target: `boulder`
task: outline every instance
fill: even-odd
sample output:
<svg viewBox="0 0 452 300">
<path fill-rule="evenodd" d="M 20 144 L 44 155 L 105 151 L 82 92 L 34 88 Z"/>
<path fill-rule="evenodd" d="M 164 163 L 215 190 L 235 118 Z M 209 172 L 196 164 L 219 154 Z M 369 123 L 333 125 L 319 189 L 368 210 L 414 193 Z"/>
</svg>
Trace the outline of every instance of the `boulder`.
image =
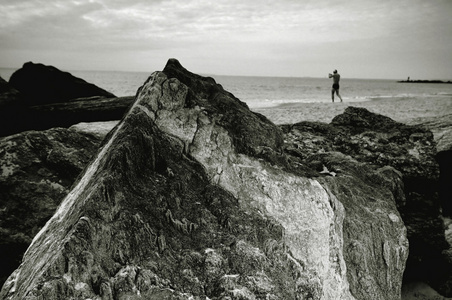
<svg viewBox="0 0 452 300">
<path fill-rule="evenodd" d="M 90 122 L 120 120 L 134 100 L 134 96 L 124 97 L 118 97 L 82 79 L 75 77 L 69 73 L 61 71 L 54 67 L 28 62 L 11 76 L 9 83 L 0 78 L 0 136 L 6 136 L 29 130 L 44 130 L 56 127 L 68 127 L 81 122 Z"/>
<path fill-rule="evenodd" d="M 436 158 L 438 162 L 440 169 L 440 181 L 439 185 L 440 185 L 439 193 L 440 201 L 442 209 L 442 215 L 446 217 L 452 217 L 452 185 L 450 184 L 452 181 L 452 148 L 449 150 L 445 150 L 437 153 Z"/>
<path fill-rule="evenodd" d="M 93 84 L 89 83 L 82 79 L 78 78 L 67 72 L 62 71 L 52 66 L 47 66 L 39 63 L 27 62 L 19 69 L 12 74 L 10 78 L 9 83 L 22 94 L 25 102 L 29 105 L 37 105 L 41 104 L 65 102 L 73 99 L 97 96 L 114 99 L 115 95 L 100 88 Z"/>
<path fill-rule="evenodd" d="M 452 217 L 452 185 L 449 183 L 452 182 L 452 114 L 442 116 L 433 118 L 422 118 L 414 120 L 412 122 L 432 131 L 437 145 L 436 159 L 440 168 L 440 186 L 439 193 L 443 216 Z"/>
<path fill-rule="evenodd" d="M 437 152 L 446 151 L 450 150 L 452 147 L 452 114 L 448 114 L 436 117 L 428 118 L 425 117 L 412 120 L 409 124 L 415 124 L 432 131 L 437 145 Z"/>
<path fill-rule="evenodd" d="M 18 91 L 2 78 L 0 76 L 0 136 L 4 135 L 1 133 L 8 131 L 13 128 L 22 108 L 21 106 L 22 98 L 20 92 Z"/>
<path fill-rule="evenodd" d="M 100 122 L 105 121 L 120 120 L 135 99 L 132 95 L 131 97 L 105 98 L 96 97 L 82 98 L 68 102 L 47 104 L 32 106 L 16 106 L 13 114 L 11 109 L 7 109 L 6 117 L 0 120 L 0 136 L 7 136 L 29 130 L 44 130 L 56 127 L 67 127 L 83 122 Z"/>
<path fill-rule="evenodd" d="M 35 235 L 44 225 L 53 214 L 60 203 L 70 190 L 72 184 L 94 154 L 101 141 L 100 137 L 70 129 L 57 128 L 41 132 L 26 132 L 8 137 L 0 138 L 0 163 L 1 167 L 0 182 L 0 249 L 0 286 L 6 279 L 18 266 L 23 254 Z"/>
<path fill-rule="evenodd" d="M 7 280 L 0 293 L 0 299 L 55 299 L 59 298 L 92 299 L 320 299 L 400 299 L 402 278 L 408 253 L 406 229 L 396 208 L 396 201 L 401 202 L 402 175 L 392 167 L 377 167 L 337 152 L 318 153 L 306 161 L 287 150 L 284 132 L 261 115 L 252 112 L 241 102 L 210 78 L 201 77 L 186 70 L 176 60 L 170 59 L 163 72 L 154 72 L 140 89 L 133 105 L 118 125 L 109 133 L 101 148 L 82 173 L 53 216 L 35 237 L 24 255 L 23 262 Z"/>
<path fill-rule="evenodd" d="M 436 145 L 432 132 L 421 125 L 412 126 L 399 123 L 387 117 L 371 113 L 363 108 L 348 107 L 343 114 L 336 116 L 330 124 L 310 122 L 302 122 L 282 127 L 286 133 L 287 146 L 286 151 L 300 158 L 302 163 L 307 163 L 321 171 L 324 166 L 336 174 L 340 174 L 343 170 L 340 164 L 333 168 L 312 158 L 313 154 L 333 151 L 337 151 L 352 157 L 358 161 L 367 165 L 382 168 L 389 166 L 397 170 L 401 174 L 403 181 L 402 185 L 393 180 L 387 181 L 387 187 L 392 190 L 400 212 L 407 229 L 408 238 L 410 242 L 410 252 L 405 275 L 405 281 L 421 281 L 426 282 L 445 295 L 451 295 L 449 289 L 452 266 L 447 253 L 449 246 L 445 239 L 444 226 L 441 213 L 442 209 L 440 200 L 438 196 L 440 178 L 439 167 L 435 159 L 436 153 Z"/>
</svg>

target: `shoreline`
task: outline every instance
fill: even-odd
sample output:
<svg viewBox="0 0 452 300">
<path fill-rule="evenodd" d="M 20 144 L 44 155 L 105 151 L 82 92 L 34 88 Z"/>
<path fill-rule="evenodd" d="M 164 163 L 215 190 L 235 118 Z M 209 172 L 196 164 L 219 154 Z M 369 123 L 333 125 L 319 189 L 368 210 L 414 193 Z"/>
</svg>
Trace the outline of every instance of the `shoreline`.
<svg viewBox="0 0 452 300">
<path fill-rule="evenodd" d="M 445 115 L 452 114 L 452 97 L 426 97 L 420 98 L 416 97 L 414 98 L 393 98 L 353 102 L 330 102 L 290 103 L 286 103 L 271 107 L 250 108 L 251 110 L 262 114 L 275 124 L 292 124 L 304 121 L 314 121 L 330 123 L 335 116 L 343 113 L 346 107 L 351 106 L 365 108 L 372 112 L 387 116 L 398 122 L 409 124 L 413 124 L 417 123 L 423 119 L 433 118 Z"/>
<path fill-rule="evenodd" d="M 405 80 L 401 81 L 396 81 L 399 83 L 425 83 L 442 84 L 452 84 L 452 81 L 433 80 L 432 80 Z"/>
<path fill-rule="evenodd" d="M 305 121 L 316 122 L 330 123 L 335 116 L 342 114 L 347 107 L 352 106 L 365 108 L 374 113 L 380 114 L 389 117 L 395 121 L 409 125 L 416 125 L 428 122 L 445 116 L 452 115 L 452 96 L 450 97 L 412 98 L 393 98 L 355 102 L 311 102 L 283 103 L 276 106 L 260 107 L 250 107 L 251 111 L 262 114 L 277 125 L 290 124 L 294 124 Z M 108 133 L 120 120 L 115 121 L 97 122 L 88 123 L 82 122 L 71 126 L 80 130 L 92 132 L 97 132 L 102 135 Z"/>
</svg>

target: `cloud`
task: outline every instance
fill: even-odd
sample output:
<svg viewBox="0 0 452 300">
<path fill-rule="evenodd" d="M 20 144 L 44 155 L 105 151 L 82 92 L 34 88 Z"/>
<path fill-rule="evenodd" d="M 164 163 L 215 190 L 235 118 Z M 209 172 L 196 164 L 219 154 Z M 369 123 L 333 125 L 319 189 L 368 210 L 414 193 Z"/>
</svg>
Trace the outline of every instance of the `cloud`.
<svg viewBox="0 0 452 300">
<path fill-rule="evenodd" d="M 421 0 L 383 0 L 379 1 L 361 0 L 336 1 L 324 0 L 281 0 L 277 1 L 209 0 L 153 0 L 16 0 L 0 2 L 0 65 L 43 57 L 50 61 L 63 58 L 62 64 L 83 58 L 91 63 L 93 68 L 106 68 L 113 63 L 122 67 L 137 68 L 144 64 L 138 60 L 164 61 L 169 57 L 184 58 L 208 72 L 215 72 L 210 66 L 218 67 L 217 71 L 231 73 L 234 66 L 239 74 L 257 69 L 270 72 L 276 69 L 293 74 L 309 65 L 314 69 L 316 64 L 331 63 L 332 57 L 338 62 L 353 63 L 353 57 L 367 57 L 367 61 L 390 59 L 391 55 L 409 57 L 412 61 L 431 50 L 433 55 L 442 55 L 452 49 L 450 37 L 452 25 L 449 13 L 452 9 L 452 2 L 448 0 L 425 1 Z"/>
</svg>

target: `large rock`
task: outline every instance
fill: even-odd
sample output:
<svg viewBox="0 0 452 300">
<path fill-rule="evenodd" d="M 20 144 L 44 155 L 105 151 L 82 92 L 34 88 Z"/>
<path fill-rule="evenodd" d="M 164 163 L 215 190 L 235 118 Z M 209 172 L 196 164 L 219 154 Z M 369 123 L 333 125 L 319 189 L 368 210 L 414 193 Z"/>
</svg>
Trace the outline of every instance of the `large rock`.
<svg viewBox="0 0 452 300">
<path fill-rule="evenodd" d="M 2 78 L 0 76 L 0 136 L 3 136 L 3 132 L 9 131 L 9 128 L 13 128 L 14 124 L 19 116 L 19 113 L 22 109 L 22 98 L 20 92 L 18 91 Z"/>
<path fill-rule="evenodd" d="M 17 268 L 24 252 L 31 242 L 33 238 L 53 214 L 63 198 L 67 195 L 74 181 L 95 153 L 101 141 L 101 137 L 74 130 L 59 128 L 41 132 L 26 132 L 8 137 L 0 138 L 0 163 L 1 167 L 0 180 L 0 266 L 0 286 L 16 267 Z"/>
<path fill-rule="evenodd" d="M 94 97 L 82 98 L 68 102 L 29 106 L 18 105 L 14 106 L 9 106 L 0 111 L 4 118 L 0 119 L 0 136 L 7 136 L 29 130 L 44 130 L 56 127 L 67 127 L 83 122 L 99 122 L 116 120 L 120 120 L 133 102 L 135 98 L 133 95 L 128 97 L 108 98 Z"/>
<path fill-rule="evenodd" d="M 315 155 L 305 164 L 300 157 L 285 152 L 284 133 L 261 115 L 253 113 L 241 102 L 210 79 L 190 73 L 174 60 L 170 60 L 163 72 L 155 72 L 139 91 L 136 101 L 128 113 L 109 135 L 97 155 L 86 168 L 55 214 L 36 236 L 25 254 L 21 265 L 6 282 L 0 294 L 1 299 L 139 299 L 362 299 L 400 299 L 401 282 L 408 250 L 405 228 L 394 204 L 402 194 L 400 173 L 389 167 L 378 168 L 364 164 L 337 152 Z M 320 172 L 312 168 L 323 164 L 331 168 Z M 337 175 L 331 172 L 340 165 L 342 169 Z"/>
<path fill-rule="evenodd" d="M 437 145 L 437 150 L 436 159 L 438 162 L 440 169 L 440 188 L 439 190 L 443 216 L 452 217 L 452 185 L 449 183 L 452 182 L 452 114 L 431 118 L 422 118 L 411 121 L 417 124 L 432 131 Z"/>
<path fill-rule="evenodd" d="M 435 160 L 436 146 L 432 132 L 423 126 L 411 126 L 398 123 L 387 117 L 371 113 L 363 108 L 348 107 L 343 114 L 334 118 L 331 124 L 304 122 L 292 125 L 283 126 L 288 144 L 286 151 L 299 157 L 303 163 L 308 163 L 322 171 L 323 165 L 311 157 L 313 154 L 331 151 L 339 151 L 365 164 L 380 167 L 390 166 L 399 171 L 403 179 L 403 189 L 395 189 L 394 194 L 398 208 L 407 227 L 408 236 L 410 243 L 410 253 L 405 274 L 405 281 L 420 280 L 426 282 L 445 295 L 450 295 L 451 291 L 448 286 L 452 282 L 450 278 L 452 267 L 447 251 L 449 247 L 444 234 L 444 226 L 441 213 L 441 203 L 438 196 L 439 184 L 439 166 Z M 338 164 L 334 169 L 325 164 L 330 170 L 338 174 L 342 173 L 342 167 Z M 388 187 L 394 185 L 396 181 L 388 181 Z"/>
<path fill-rule="evenodd" d="M 44 130 L 55 127 L 67 127 L 82 122 L 88 122 L 120 120 L 134 100 L 135 96 L 123 97 L 116 97 L 112 94 L 82 79 L 75 77 L 69 73 L 61 71 L 54 67 L 28 62 L 11 76 L 9 84 L 0 78 L 0 136 L 6 136 L 29 130 Z"/>
<path fill-rule="evenodd" d="M 19 92 L 7 82 L 2 78 L 0 76 L 0 112 L 6 107 L 12 106 L 16 103 L 20 102 L 21 96 Z"/>
<path fill-rule="evenodd" d="M 12 117 L 8 121 L 4 120 L 0 121 L 1 127 L 0 132 L 0 136 L 5 136 L 29 130 L 44 130 L 56 127 L 67 127 L 83 122 L 100 122 L 105 121 L 120 120 L 134 101 L 135 97 L 131 96 L 129 97 L 107 98 L 91 97 L 93 98 L 81 98 L 73 101 L 61 103 L 55 103 L 35 106 L 23 107 Z"/>
<path fill-rule="evenodd" d="M 442 116 L 429 118 L 418 118 L 411 121 L 410 124 L 414 125 L 415 124 L 432 131 L 437 145 L 437 152 L 447 151 L 452 148 L 452 113 L 448 114 Z"/>
<path fill-rule="evenodd" d="M 9 82 L 14 88 L 21 92 L 24 99 L 28 105 L 37 105 L 41 104 L 65 102 L 73 99 L 99 96 L 109 98 L 113 98 L 116 96 L 105 90 L 74 76 L 67 72 L 64 72 L 52 66 L 48 66 L 41 64 L 36 64 L 31 62 L 27 62 L 19 69 L 11 75 Z"/>
</svg>

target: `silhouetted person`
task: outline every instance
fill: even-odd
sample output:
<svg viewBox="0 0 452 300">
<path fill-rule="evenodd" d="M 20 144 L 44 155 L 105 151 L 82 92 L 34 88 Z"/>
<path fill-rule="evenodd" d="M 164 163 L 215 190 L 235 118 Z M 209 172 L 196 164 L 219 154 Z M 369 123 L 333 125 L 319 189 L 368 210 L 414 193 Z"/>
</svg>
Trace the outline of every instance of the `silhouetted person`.
<svg viewBox="0 0 452 300">
<path fill-rule="evenodd" d="M 340 99 L 342 103 L 342 99 L 339 93 L 339 88 L 340 74 L 337 73 L 337 70 L 335 70 L 334 69 L 333 74 L 329 73 L 329 78 L 333 78 L 332 93 L 332 102 L 334 102 L 334 93 L 335 95 L 335 92 Z"/>
</svg>

